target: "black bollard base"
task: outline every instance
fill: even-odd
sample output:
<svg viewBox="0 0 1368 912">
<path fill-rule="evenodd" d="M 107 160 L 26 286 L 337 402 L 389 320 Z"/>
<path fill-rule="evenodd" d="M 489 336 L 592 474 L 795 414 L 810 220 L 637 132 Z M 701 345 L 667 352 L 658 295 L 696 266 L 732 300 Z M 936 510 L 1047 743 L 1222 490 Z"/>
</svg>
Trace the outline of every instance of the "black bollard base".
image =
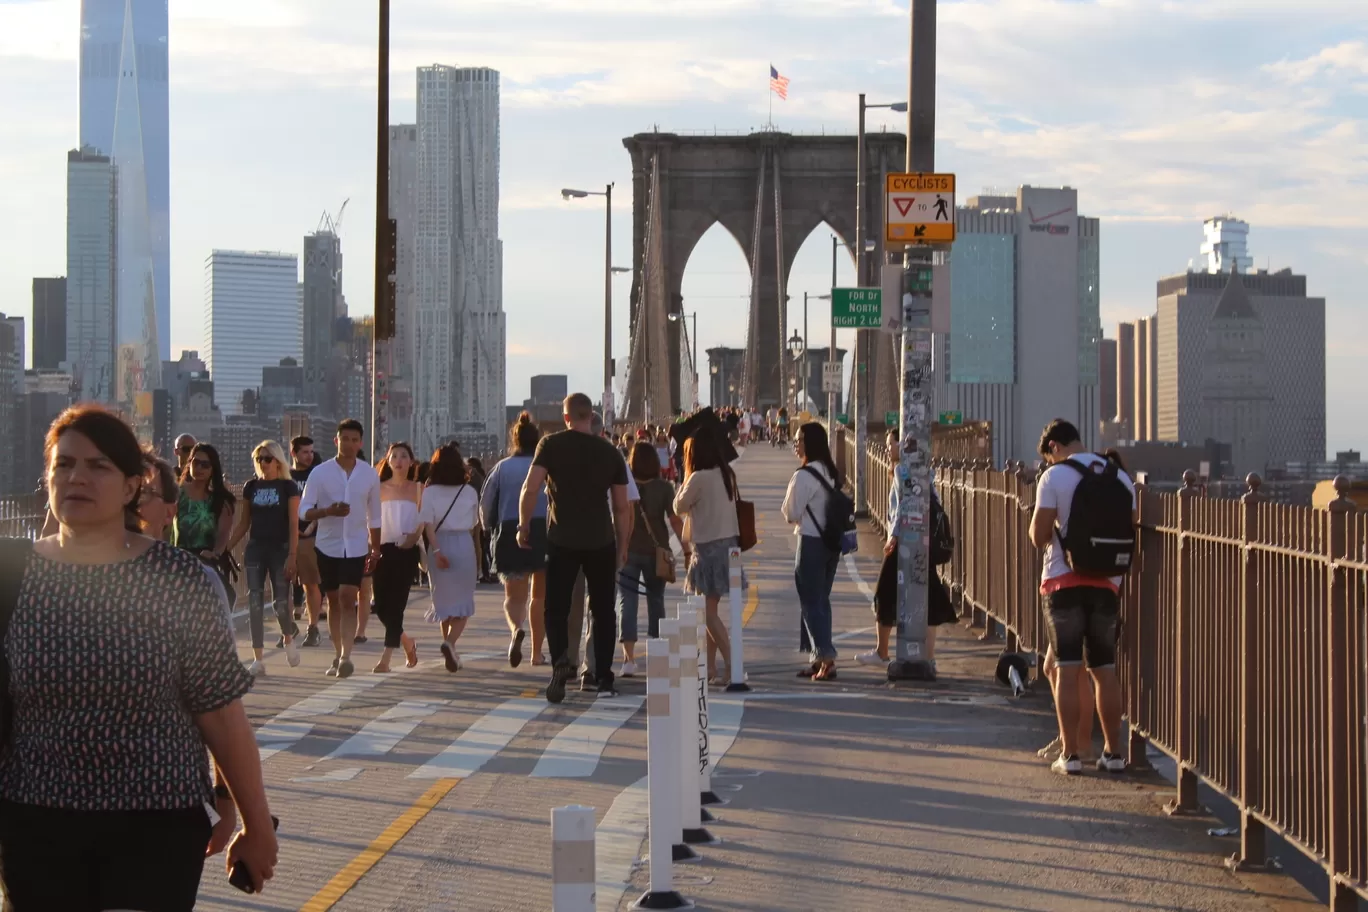
<svg viewBox="0 0 1368 912">
<path fill-rule="evenodd" d="M 700 810 L 700 819 L 702 823 L 715 822 L 717 821 L 717 817 L 705 808 L 701 807 Z"/>
<path fill-rule="evenodd" d="M 690 846 L 703 845 L 716 845 L 721 844 L 722 840 L 716 837 L 705 828 L 701 827 L 697 828 L 685 828 L 683 831 L 683 839 L 685 844 Z"/>
<path fill-rule="evenodd" d="M 688 844 L 681 843 L 672 845 L 671 849 L 672 861 L 678 863 L 697 861 L 701 858 Z"/>
<path fill-rule="evenodd" d="M 745 692 L 749 692 L 753 689 L 746 683 L 742 682 L 740 683 L 731 683 L 726 686 L 725 691 L 729 693 Z"/>
<path fill-rule="evenodd" d="M 935 682 L 937 678 L 934 666 L 931 662 L 923 660 L 909 660 L 905 661 L 895 660 L 890 662 L 887 668 L 887 679 L 892 682 L 901 680 Z"/>
<path fill-rule="evenodd" d="M 714 791 L 710 790 L 701 793 L 700 798 L 701 805 L 705 806 L 721 806 L 729 803 L 729 799 L 718 796 Z"/>
<path fill-rule="evenodd" d="M 688 909 L 694 908 L 694 903 L 686 899 L 677 891 L 667 891 L 651 892 L 647 891 L 629 908 L 648 910 L 665 910 Z"/>
</svg>

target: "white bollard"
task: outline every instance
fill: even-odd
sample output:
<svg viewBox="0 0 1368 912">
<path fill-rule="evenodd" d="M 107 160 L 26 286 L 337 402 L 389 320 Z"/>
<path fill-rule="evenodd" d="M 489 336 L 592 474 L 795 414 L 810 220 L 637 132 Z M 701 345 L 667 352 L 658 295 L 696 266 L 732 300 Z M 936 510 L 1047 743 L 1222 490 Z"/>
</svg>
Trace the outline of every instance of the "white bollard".
<svg viewBox="0 0 1368 912">
<path fill-rule="evenodd" d="M 712 766 L 710 749 L 709 706 L 710 682 L 707 675 L 706 654 L 707 635 L 706 622 L 706 606 L 701 604 L 698 608 L 698 631 L 699 653 L 698 664 L 699 686 L 698 715 L 699 785 L 702 822 L 708 822 L 715 819 L 705 806 L 726 804 L 727 800 L 719 797 L 713 790 L 711 784 L 711 774 Z"/>
<path fill-rule="evenodd" d="M 686 845 L 714 845 L 721 842 L 704 828 L 699 788 L 699 734 L 698 711 L 700 692 L 699 656 L 700 650 L 697 611 L 690 606 L 682 605 L 677 609 L 681 628 L 681 698 L 680 729 L 681 769 L 680 786 L 683 841 Z"/>
<path fill-rule="evenodd" d="M 731 548 L 729 554 L 730 624 L 730 638 L 731 648 L 728 660 L 730 675 L 730 684 L 726 687 L 727 692 L 747 692 L 752 689 L 746 682 L 743 657 L 744 645 L 742 597 L 742 583 L 741 552 L 739 548 Z"/>
<path fill-rule="evenodd" d="M 680 730 L 680 718 L 683 708 L 680 692 L 681 687 L 680 653 L 682 642 L 679 618 L 665 618 L 660 621 L 659 632 L 669 645 L 670 712 L 673 728 L 672 741 L 671 786 L 675 810 L 672 821 L 672 857 L 675 862 L 697 861 L 701 857 L 684 842 L 679 783 L 682 773 L 680 760 L 681 750 L 678 742 Z"/>
<path fill-rule="evenodd" d="M 694 906 L 674 889 L 672 875 L 672 851 L 678 802 L 676 798 L 671 767 L 678 761 L 674 742 L 677 731 L 670 713 L 669 643 L 659 638 L 646 641 L 647 679 L 649 848 L 649 889 L 632 905 L 633 909 L 680 909 Z"/>
<path fill-rule="evenodd" d="M 553 881 L 552 912 L 594 912 L 596 905 L 595 811 L 592 807 L 569 806 L 551 809 L 552 840 L 552 875 Z"/>
</svg>

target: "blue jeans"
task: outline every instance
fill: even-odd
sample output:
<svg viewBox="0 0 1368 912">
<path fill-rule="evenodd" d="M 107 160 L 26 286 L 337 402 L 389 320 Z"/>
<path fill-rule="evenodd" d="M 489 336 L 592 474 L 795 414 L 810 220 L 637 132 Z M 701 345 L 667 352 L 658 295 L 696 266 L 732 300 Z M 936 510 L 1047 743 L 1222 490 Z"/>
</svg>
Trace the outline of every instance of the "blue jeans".
<svg viewBox="0 0 1368 912">
<path fill-rule="evenodd" d="M 799 537 L 795 561 L 794 577 L 804 625 L 810 639 L 815 660 L 833 660 L 838 656 L 832 638 L 832 611 L 830 597 L 840 558 L 839 554 L 828 549 L 819 537 L 804 535 Z"/>
<path fill-rule="evenodd" d="M 299 632 L 294 621 L 290 603 L 290 588 L 286 578 L 285 567 L 289 554 L 288 543 L 270 543 L 249 541 L 246 548 L 244 558 L 248 589 L 249 623 L 253 648 L 262 649 L 264 644 L 264 588 L 268 575 L 271 583 L 273 606 L 282 634 L 293 636 Z"/>
<path fill-rule="evenodd" d="M 639 580 L 644 583 L 648 616 L 648 635 L 653 638 L 658 637 L 658 622 L 664 615 L 665 582 L 655 574 L 655 554 L 629 553 L 626 562 L 618 577 L 618 610 L 620 618 L 620 643 L 635 643 L 638 639 L 638 610 L 640 590 Z"/>
</svg>

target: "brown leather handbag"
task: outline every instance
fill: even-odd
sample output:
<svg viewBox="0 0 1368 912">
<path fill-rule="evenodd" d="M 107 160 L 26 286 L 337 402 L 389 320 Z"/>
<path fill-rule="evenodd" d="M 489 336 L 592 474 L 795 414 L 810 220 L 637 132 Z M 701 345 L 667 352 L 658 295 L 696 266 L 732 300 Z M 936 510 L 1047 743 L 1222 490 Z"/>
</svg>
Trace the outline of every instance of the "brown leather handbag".
<svg viewBox="0 0 1368 912">
<path fill-rule="evenodd" d="M 738 485 L 734 501 L 737 515 L 739 547 L 742 552 L 748 551 L 755 547 L 758 541 L 754 503 L 740 498 Z"/>
<path fill-rule="evenodd" d="M 637 505 L 638 512 L 655 547 L 655 575 L 665 583 L 676 583 L 676 572 L 675 555 L 672 549 L 668 544 L 663 546 L 657 536 L 639 501 Z"/>
</svg>

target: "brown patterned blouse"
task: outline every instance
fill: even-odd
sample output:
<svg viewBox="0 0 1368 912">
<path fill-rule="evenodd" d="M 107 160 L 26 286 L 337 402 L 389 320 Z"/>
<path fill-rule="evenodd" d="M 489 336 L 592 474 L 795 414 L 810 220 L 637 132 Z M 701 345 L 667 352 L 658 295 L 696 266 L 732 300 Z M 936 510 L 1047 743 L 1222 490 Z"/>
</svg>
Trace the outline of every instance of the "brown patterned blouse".
<svg viewBox="0 0 1368 912">
<path fill-rule="evenodd" d="M 218 709 L 247 694 L 253 681 L 238 658 L 223 590 L 195 556 L 158 541 L 143 555 L 121 563 L 101 565 L 62 564 L 34 555 L 29 562 L 5 642 L 13 704 L 13 737 L 9 748 L 0 759 L 0 799 L 23 804 L 83 811 L 175 810 L 196 807 L 213 798 L 208 755 L 193 716 Z"/>
</svg>

